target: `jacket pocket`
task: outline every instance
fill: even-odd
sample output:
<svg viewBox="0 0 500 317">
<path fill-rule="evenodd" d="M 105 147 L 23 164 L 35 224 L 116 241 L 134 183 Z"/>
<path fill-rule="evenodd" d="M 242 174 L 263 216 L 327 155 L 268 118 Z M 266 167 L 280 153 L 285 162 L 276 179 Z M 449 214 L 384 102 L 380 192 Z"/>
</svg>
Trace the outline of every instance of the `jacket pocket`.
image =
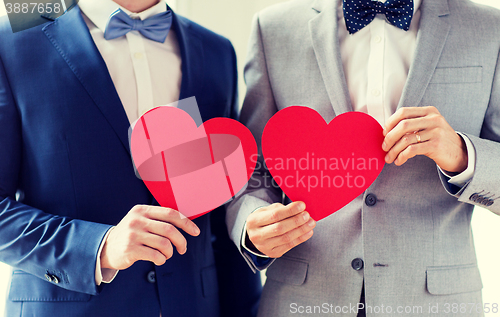
<svg viewBox="0 0 500 317">
<path fill-rule="evenodd" d="M 298 286 L 303 284 L 307 277 L 308 267 L 309 263 L 304 260 L 287 257 L 281 257 L 276 260 L 266 271 L 266 276 L 270 279 L 278 281 L 284 283 Z"/>
<path fill-rule="evenodd" d="M 90 301 L 91 295 L 83 293 L 67 290 L 40 279 L 30 274 L 20 271 L 14 271 L 12 277 L 9 295 L 9 300 L 16 302 L 20 301 L 29 302 L 79 302 Z"/>
<path fill-rule="evenodd" d="M 447 266 L 428 267 L 426 273 L 427 277 L 427 288 L 430 294 L 437 295 L 449 295 L 469 292 L 480 291 L 483 287 L 480 275 L 479 270 L 476 264 L 469 264 L 471 265 Z"/>
<path fill-rule="evenodd" d="M 482 81 L 482 66 L 473 66 L 469 67 L 458 67 L 440 68 L 436 68 L 433 76 L 430 82 L 432 84 L 443 84 L 466 83 L 478 83 Z"/>
</svg>

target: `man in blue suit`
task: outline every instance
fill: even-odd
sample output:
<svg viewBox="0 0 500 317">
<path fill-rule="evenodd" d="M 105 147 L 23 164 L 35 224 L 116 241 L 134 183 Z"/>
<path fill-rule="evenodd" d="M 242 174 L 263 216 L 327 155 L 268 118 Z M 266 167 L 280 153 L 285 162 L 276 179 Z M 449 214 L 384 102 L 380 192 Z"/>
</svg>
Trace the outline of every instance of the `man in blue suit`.
<svg viewBox="0 0 500 317">
<path fill-rule="evenodd" d="M 154 0 L 82 0 L 78 6 L 54 21 L 13 34 L 5 17 L 0 20 L 0 233 L 0 260 L 14 267 L 7 303 L 7 316 L 253 316 L 260 293 L 260 280 L 247 269 L 235 249 L 229 244 L 222 211 L 218 210 L 192 221 L 184 218 L 175 210 L 155 206 L 155 201 L 141 180 L 136 177 L 131 159 L 128 138 L 129 125 L 143 113 L 156 106 L 192 96 L 196 97 L 202 118 L 234 116 L 237 107 L 236 56 L 229 41 L 172 12 L 165 3 Z"/>
</svg>

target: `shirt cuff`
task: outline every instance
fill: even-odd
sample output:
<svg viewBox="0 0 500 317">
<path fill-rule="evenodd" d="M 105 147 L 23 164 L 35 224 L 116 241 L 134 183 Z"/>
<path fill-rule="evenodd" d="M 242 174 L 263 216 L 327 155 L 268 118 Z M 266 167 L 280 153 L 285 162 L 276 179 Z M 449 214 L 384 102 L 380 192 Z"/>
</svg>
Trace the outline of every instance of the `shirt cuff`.
<svg viewBox="0 0 500 317">
<path fill-rule="evenodd" d="M 458 187 L 462 187 L 466 184 L 473 178 L 475 171 L 475 162 L 476 154 L 475 149 L 472 143 L 467 136 L 459 132 L 456 133 L 465 141 L 468 157 L 468 166 L 464 171 L 457 175 L 451 175 L 443 170 L 438 166 L 439 171 L 444 175 L 449 178 L 447 182 Z"/>
<path fill-rule="evenodd" d="M 107 268 L 101 268 L 100 262 L 100 258 L 102 251 L 104 245 L 110 233 L 114 228 L 113 226 L 106 234 L 103 239 L 99 248 L 96 261 L 95 278 L 95 282 L 97 286 L 101 285 L 101 283 L 111 283 L 114 279 L 118 273 L 120 271 L 116 270 Z"/>
</svg>

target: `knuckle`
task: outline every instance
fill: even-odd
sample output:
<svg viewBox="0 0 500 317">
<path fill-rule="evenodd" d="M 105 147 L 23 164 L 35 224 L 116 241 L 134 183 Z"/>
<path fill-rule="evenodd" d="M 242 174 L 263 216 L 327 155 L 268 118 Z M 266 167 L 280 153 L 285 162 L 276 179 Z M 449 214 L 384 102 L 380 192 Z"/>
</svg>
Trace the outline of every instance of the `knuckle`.
<svg viewBox="0 0 500 317">
<path fill-rule="evenodd" d="M 433 113 L 439 114 L 440 113 L 436 107 L 432 106 L 428 106 L 428 109 Z"/>
<path fill-rule="evenodd" d="M 291 242 L 292 241 L 291 236 L 289 233 L 286 233 L 282 235 L 281 240 L 281 241 L 283 244 L 287 244 Z"/>
<path fill-rule="evenodd" d="M 165 245 L 161 248 L 161 253 L 168 259 L 172 257 L 173 255 L 173 249 L 171 243 L 166 243 L 164 242 Z"/>
<path fill-rule="evenodd" d="M 407 151 L 403 151 L 402 153 L 404 157 L 406 153 L 409 155 L 413 154 L 415 151 L 415 146 L 412 144 L 408 146 L 406 150 Z"/>
<path fill-rule="evenodd" d="M 172 245 L 169 239 L 163 238 L 162 237 L 160 244 L 161 248 L 165 250 L 169 250 L 167 249 L 172 248 Z"/>
<path fill-rule="evenodd" d="M 148 206 L 144 205 L 138 205 L 136 210 L 138 214 L 145 216 L 148 214 Z"/>
<path fill-rule="evenodd" d="M 253 228 L 257 227 L 257 216 L 254 214 L 250 214 L 247 219 L 247 228 Z"/>
<path fill-rule="evenodd" d="M 308 232 L 309 230 L 310 232 L 310 227 L 306 224 L 304 224 L 300 229 L 300 233 L 304 234 Z"/>
<path fill-rule="evenodd" d="M 137 228 L 141 226 L 142 220 L 141 222 L 140 218 L 134 217 L 129 220 L 128 225 L 131 228 Z"/>
<path fill-rule="evenodd" d="M 405 120 L 401 121 L 401 127 L 403 130 L 407 130 L 409 127 L 409 121 Z"/>
<path fill-rule="evenodd" d="M 271 254 L 272 250 L 267 247 L 263 245 L 255 245 L 254 243 L 254 245 L 257 249 L 258 250 L 264 254 L 268 255 L 268 257 L 270 252 Z"/>
<path fill-rule="evenodd" d="M 306 236 L 308 235 L 304 234 L 302 235 L 298 238 L 297 239 L 299 243 L 302 243 L 306 241 L 308 237 Z"/>
<path fill-rule="evenodd" d="M 270 219 L 272 222 L 276 222 L 280 219 L 279 214 L 279 212 L 275 210 L 270 213 Z"/>
<path fill-rule="evenodd" d="M 166 235 L 169 235 L 175 232 L 176 230 L 174 226 L 168 223 L 165 223 L 163 226 L 163 230 Z"/>
<path fill-rule="evenodd" d="M 284 229 L 284 225 L 281 223 L 276 223 L 273 227 L 272 233 L 273 232 L 274 234 L 278 234 L 281 233 Z"/>
<path fill-rule="evenodd" d="M 128 241 L 133 242 L 137 240 L 138 240 L 138 235 L 135 231 L 131 230 L 133 231 L 129 231 L 127 236 L 128 240 Z"/>
<path fill-rule="evenodd" d="M 173 210 L 175 209 L 169 208 L 165 208 L 165 209 L 164 213 L 166 217 L 171 218 L 175 217 L 177 215 L 177 211 Z"/>
<path fill-rule="evenodd" d="M 161 265 L 165 263 L 167 259 L 166 257 L 158 252 L 155 252 L 153 256 L 153 262 L 157 265 Z"/>
<path fill-rule="evenodd" d="M 431 121 L 432 122 L 437 125 L 438 125 L 438 127 L 441 122 L 441 117 L 438 115 L 434 114 L 434 115 L 429 116 Z"/>
<path fill-rule="evenodd" d="M 173 256 L 173 248 L 169 247 L 171 248 L 169 248 L 164 252 L 166 252 L 165 256 L 168 260 L 169 259 Z"/>
<path fill-rule="evenodd" d="M 302 214 L 300 214 L 294 217 L 294 221 L 295 227 L 297 227 L 303 224 L 304 220 L 304 218 Z"/>
<path fill-rule="evenodd" d="M 133 212 L 140 213 L 141 211 L 144 207 L 144 205 L 136 205 L 130 210 Z"/>
<path fill-rule="evenodd" d="M 403 140 L 403 144 L 410 144 L 411 143 L 408 136 L 404 136 L 402 142 Z"/>
<path fill-rule="evenodd" d="M 261 244 L 259 243 L 263 240 L 262 237 L 261 233 L 260 233 L 257 231 L 249 231 L 248 234 L 249 238 L 252 242 L 254 245 Z"/>
<path fill-rule="evenodd" d="M 283 205 L 280 203 L 274 203 L 265 208 L 274 209 L 281 207 Z"/>
</svg>

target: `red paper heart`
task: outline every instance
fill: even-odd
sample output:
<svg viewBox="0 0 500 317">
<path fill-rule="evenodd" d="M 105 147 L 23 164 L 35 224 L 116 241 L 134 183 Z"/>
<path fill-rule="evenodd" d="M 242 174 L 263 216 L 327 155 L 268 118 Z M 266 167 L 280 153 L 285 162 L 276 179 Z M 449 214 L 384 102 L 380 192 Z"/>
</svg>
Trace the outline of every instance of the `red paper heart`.
<svg viewBox="0 0 500 317">
<path fill-rule="evenodd" d="M 306 209 L 316 221 L 320 220 L 339 210 L 357 197 L 371 185 L 381 172 L 385 163 L 384 158 L 386 153 L 382 150 L 383 130 L 379 123 L 369 115 L 359 112 L 348 112 L 335 117 L 328 125 L 316 110 L 301 106 L 290 106 L 276 113 L 269 121 L 265 127 L 262 138 L 262 149 L 266 165 L 275 181 L 292 201 L 303 201 L 306 205 Z"/>
<path fill-rule="evenodd" d="M 175 209 L 191 219 L 198 217 L 222 205 L 245 187 L 255 167 L 255 160 L 250 159 L 257 153 L 256 143 L 250 131 L 240 123 L 228 118 L 214 118 L 197 127 L 195 122 L 187 112 L 174 107 L 159 107 L 151 110 L 143 115 L 133 128 L 131 136 L 131 150 L 133 160 L 140 177 L 161 206 Z"/>
</svg>

